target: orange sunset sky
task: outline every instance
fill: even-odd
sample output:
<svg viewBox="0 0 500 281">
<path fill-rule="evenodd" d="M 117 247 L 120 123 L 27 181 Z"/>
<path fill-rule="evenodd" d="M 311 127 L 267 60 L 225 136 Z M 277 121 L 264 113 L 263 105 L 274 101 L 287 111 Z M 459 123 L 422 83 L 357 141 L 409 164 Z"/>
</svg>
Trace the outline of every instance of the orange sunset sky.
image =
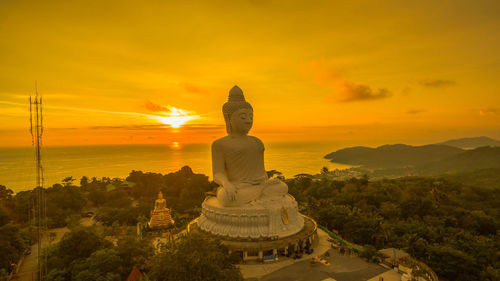
<svg viewBox="0 0 500 281">
<path fill-rule="evenodd" d="M 267 141 L 336 141 L 365 145 L 402 142 L 416 144 L 443 141 L 450 138 L 481 136 L 500 137 L 500 1 L 237 1 L 44 1 L 0 0 L 0 146 L 30 145 L 28 96 L 34 92 L 35 79 L 44 100 L 45 145 L 70 145 L 210 142 L 225 134 L 221 108 L 231 87 L 236 84 L 241 87 L 256 113 L 252 133 Z"/>
</svg>

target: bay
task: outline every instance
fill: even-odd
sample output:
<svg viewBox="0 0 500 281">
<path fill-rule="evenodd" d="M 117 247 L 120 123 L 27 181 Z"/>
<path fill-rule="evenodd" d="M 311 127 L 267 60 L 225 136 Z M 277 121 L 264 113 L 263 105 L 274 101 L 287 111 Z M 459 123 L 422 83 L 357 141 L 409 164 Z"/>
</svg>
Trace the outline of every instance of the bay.
<svg viewBox="0 0 500 281">
<path fill-rule="evenodd" d="M 209 142 L 203 144 L 187 144 L 174 147 L 166 145 L 109 145 L 87 146 L 50 146 L 42 148 L 42 162 L 44 170 L 44 187 L 50 186 L 55 183 L 59 183 L 66 177 L 71 176 L 78 182 L 82 176 L 95 177 L 125 178 L 133 170 L 139 170 L 145 172 L 167 173 L 176 171 L 185 166 L 191 167 L 195 173 L 201 173 L 211 177 L 211 155 Z M 265 160 L 266 170 L 276 170 L 282 172 L 285 177 L 292 177 L 297 174 L 303 173 L 316 174 L 325 166 L 331 170 L 349 168 L 350 166 L 330 162 L 322 157 L 327 154 L 341 148 L 338 144 L 332 143 L 266 143 Z M 35 186 L 35 162 L 34 147 L 2 147 L 0 151 L 0 184 L 16 192 L 31 189 Z"/>
</svg>

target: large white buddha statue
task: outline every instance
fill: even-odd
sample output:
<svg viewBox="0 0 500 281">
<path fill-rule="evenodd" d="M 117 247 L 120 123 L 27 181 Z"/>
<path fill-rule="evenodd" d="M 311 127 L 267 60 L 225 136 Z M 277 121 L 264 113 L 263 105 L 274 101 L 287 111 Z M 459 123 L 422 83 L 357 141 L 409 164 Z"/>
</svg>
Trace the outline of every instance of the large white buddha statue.
<svg viewBox="0 0 500 281">
<path fill-rule="evenodd" d="M 253 110 L 250 104 L 245 101 L 242 90 L 237 86 L 235 86 L 230 90 L 228 102 L 223 105 L 223 113 L 226 123 L 226 128 L 228 135 L 215 141 L 212 145 L 212 164 L 214 181 L 221 186 L 218 188 L 217 197 L 221 205 L 226 207 L 231 206 L 240 206 L 260 198 L 265 198 L 282 197 L 287 194 L 288 189 L 286 185 L 278 179 L 268 180 L 267 174 L 264 165 L 264 144 L 256 137 L 247 135 L 253 124 Z"/>
<path fill-rule="evenodd" d="M 240 238 L 258 238 L 283 237 L 291 235 L 301 230 L 304 224 L 302 216 L 298 213 L 297 204 L 293 197 L 287 193 L 288 189 L 287 185 L 278 179 L 268 179 L 264 164 L 264 145 L 257 137 L 247 135 L 253 124 L 253 108 L 245 99 L 242 91 L 237 85 L 230 90 L 228 100 L 222 108 L 228 135 L 217 140 L 212 145 L 212 164 L 214 181 L 220 185 L 217 190 L 216 197 L 207 197 L 202 206 L 202 214 L 197 224 L 204 230 L 219 235 Z"/>
</svg>

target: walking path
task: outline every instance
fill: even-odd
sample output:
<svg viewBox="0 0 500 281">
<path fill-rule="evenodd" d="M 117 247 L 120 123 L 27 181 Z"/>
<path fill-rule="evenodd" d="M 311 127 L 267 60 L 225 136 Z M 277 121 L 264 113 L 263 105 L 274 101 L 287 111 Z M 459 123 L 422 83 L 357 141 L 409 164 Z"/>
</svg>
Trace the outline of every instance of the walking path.
<svg viewBox="0 0 500 281">
<path fill-rule="evenodd" d="M 380 279 L 380 277 L 384 278 L 382 280 L 384 281 L 400 281 L 401 279 L 401 274 L 394 270 L 389 270 L 385 272 L 370 279 L 367 281 L 378 281 L 382 279 Z"/>
<path fill-rule="evenodd" d="M 377 264 L 369 263 L 358 257 L 340 254 L 338 250 L 332 249 L 328 240 L 328 235 L 323 231 L 318 228 L 318 237 L 319 243 L 312 255 L 304 255 L 303 258 L 295 260 L 291 259 L 286 259 L 282 261 L 268 264 L 240 265 L 239 267 L 246 281 L 286 281 L 319 281 L 324 280 L 349 281 L 374 280 L 378 281 L 379 276 L 384 277 L 384 281 L 400 281 L 400 275 L 396 272 L 382 267 Z M 321 264 L 311 264 L 311 258 L 319 255 L 323 255 L 327 250 L 330 256 L 325 259 L 332 265 L 328 266 Z"/>
<path fill-rule="evenodd" d="M 251 264 L 242 264 L 238 266 L 242 274 L 245 279 L 252 278 L 258 278 L 271 273 L 280 269 L 294 264 L 295 263 L 303 261 L 307 259 L 308 261 L 314 257 L 318 255 L 322 255 L 331 248 L 330 244 L 327 240 L 328 236 L 325 232 L 320 229 L 317 229 L 318 239 L 318 245 L 314 248 L 314 252 L 310 255 L 304 254 L 302 259 L 296 259 L 283 257 L 279 257 L 281 260 L 279 262 Z"/>
</svg>

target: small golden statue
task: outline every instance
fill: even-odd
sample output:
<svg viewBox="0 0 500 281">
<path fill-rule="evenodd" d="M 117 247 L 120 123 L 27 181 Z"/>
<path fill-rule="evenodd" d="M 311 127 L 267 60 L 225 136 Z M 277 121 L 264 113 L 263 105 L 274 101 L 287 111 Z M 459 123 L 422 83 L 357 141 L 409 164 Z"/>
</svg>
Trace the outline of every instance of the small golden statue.
<svg viewBox="0 0 500 281">
<path fill-rule="evenodd" d="M 151 211 L 151 218 L 149 222 L 148 221 L 148 226 L 151 228 L 162 228 L 167 227 L 174 224 L 174 221 L 171 216 L 171 212 L 169 208 L 166 207 L 166 202 L 161 191 L 160 191 L 158 195 L 158 199 L 155 202 L 155 206 L 154 210 Z"/>
</svg>

